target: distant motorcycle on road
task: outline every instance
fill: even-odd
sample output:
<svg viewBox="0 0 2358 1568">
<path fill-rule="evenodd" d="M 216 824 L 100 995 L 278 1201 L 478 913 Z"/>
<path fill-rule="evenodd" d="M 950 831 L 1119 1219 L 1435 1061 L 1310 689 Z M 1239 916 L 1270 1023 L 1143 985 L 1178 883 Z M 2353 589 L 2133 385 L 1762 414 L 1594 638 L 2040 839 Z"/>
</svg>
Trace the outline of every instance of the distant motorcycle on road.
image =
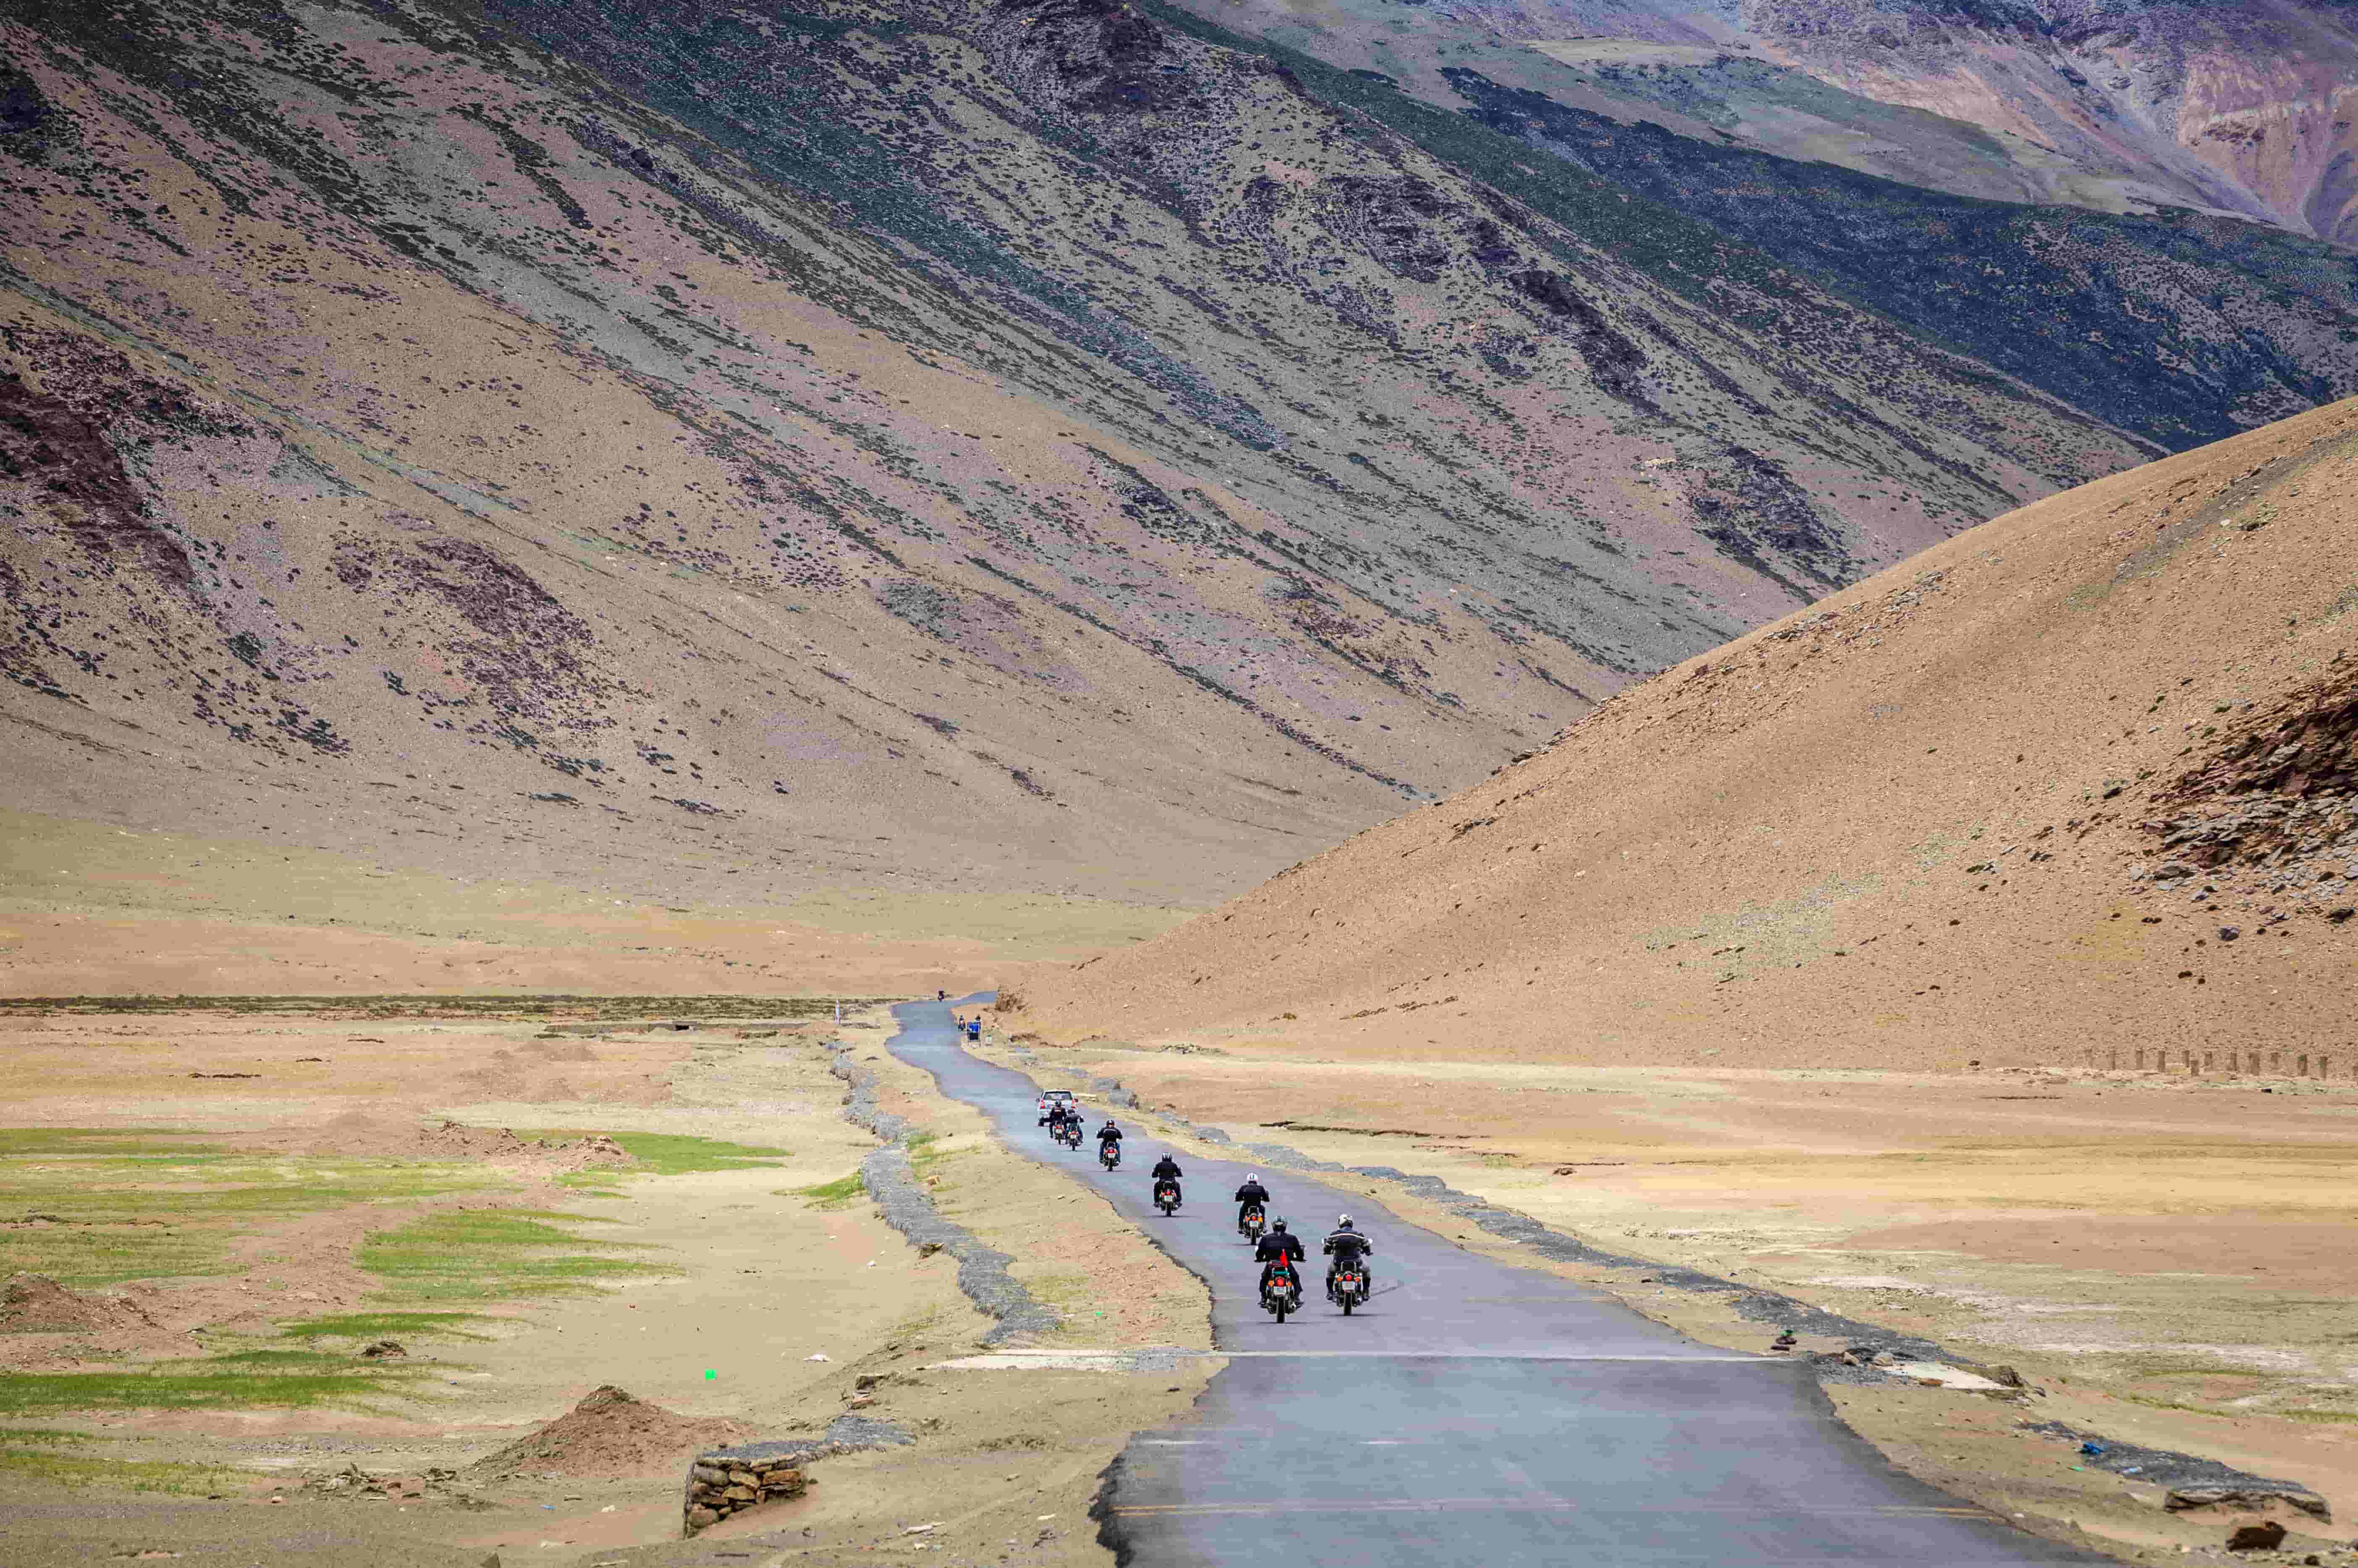
<svg viewBox="0 0 2358 1568">
<path fill-rule="evenodd" d="M 1238 1227 L 1249 1245 L 1257 1246 L 1265 1228 L 1266 1219 L 1264 1207 L 1257 1203 L 1244 1207 L 1239 1219 Z"/>
<path fill-rule="evenodd" d="M 1080 1145 L 1082 1136 L 1080 1125 L 1076 1119 L 1068 1119 L 1053 1130 L 1056 1140 L 1076 1152 Z"/>
<path fill-rule="evenodd" d="M 1368 1279 L 1365 1271 L 1357 1264 L 1347 1264 L 1336 1271 L 1332 1296 L 1346 1316 L 1352 1315 L 1355 1306 L 1366 1303 L 1369 1294 Z"/>
<path fill-rule="evenodd" d="M 1156 1181 L 1153 1193 L 1153 1202 L 1165 1217 L 1171 1216 L 1180 1205 L 1180 1188 L 1177 1181 L 1167 1178 Z"/>
<path fill-rule="evenodd" d="M 1104 1169 L 1111 1171 L 1118 1167 L 1120 1162 L 1120 1145 L 1117 1141 L 1107 1141 L 1100 1143 L 1100 1162 Z"/>
</svg>

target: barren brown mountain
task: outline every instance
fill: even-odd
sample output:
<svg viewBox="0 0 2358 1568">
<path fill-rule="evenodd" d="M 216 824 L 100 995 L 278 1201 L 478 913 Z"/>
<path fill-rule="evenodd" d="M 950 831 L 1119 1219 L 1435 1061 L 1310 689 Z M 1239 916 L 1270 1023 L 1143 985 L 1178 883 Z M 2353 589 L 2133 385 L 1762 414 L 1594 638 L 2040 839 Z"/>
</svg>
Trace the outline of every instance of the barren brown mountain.
<svg viewBox="0 0 2358 1568">
<path fill-rule="evenodd" d="M 1031 1021 L 1051 1036 L 1286 1042 L 1287 1053 L 1764 1066 L 1943 1067 L 2053 1060 L 2153 1065 L 2158 1052 L 2209 1054 L 2214 1068 L 2358 1070 L 2358 1033 L 2349 1023 L 2358 907 L 2358 665 L 2349 614 L 2358 607 L 2358 403 L 2344 403 L 2028 506 L 1618 696 L 1543 751 L 1473 788 L 1361 835 L 1148 945 L 1051 974 L 1028 989 Z"/>
<path fill-rule="evenodd" d="M 313 954 L 373 935 L 512 943 L 519 911 L 563 926 L 724 909 L 759 943 L 814 889 L 1198 905 L 1530 747 L 1621 686 L 2038 495 L 2358 389 L 2358 316 L 2342 253 L 2256 225 L 2000 207 L 1879 182 L 1852 231 L 1824 215 L 1852 194 L 1679 161 L 1717 152 L 1676 137 L 1624 168 L 1540 105 L 1462 80 L 1480 112 L 1455 114 L 1171 10 L 1072 0 L 767 13 L 535 1 L 356 7 L 28 0 L 0 23 L 0 588 L 10 836 L 11 989 L 127 984 L 60 959 L 137 946 L 92 921 L 168 915 L 228 924 L 171 937 L 143 986 L 252 987 L 255 922 Z M 748 955 L 622 930 L 592 962 L 740 964 Z M 507 984 L 581 983 L 581 963 L 427 963 Z M 390 921 L 377 893 L 413 873 L 442 879 L 431 915 Z M 306 985 L 371 987 L 407 969 L 340 957 L 308 966 Z"/>
<path fill-rule="evenodd" d="M 0 989 L 356 989 L 427 982 L 573 989 L 925 989 L 1010 955 L 1071 952 L 1074 910 L 1103 942 L 1142 934 L 1529 748 L 1619 687 L 2038 496 L 2358 391 L 2358 293 L 2348 253 L 2308 236 L 2144 201 L 2059 208 L 1940 115 L 1845 99 L 1898 157 L 1840 167 L 1697 102 L 1660 71 L 1612 81 L 1520 42 L 1580 29 L 1570 9 L 1477 48 L 1439 10 L 1403 25 L 1401 58 L 1361 66 L 1370 18 L 1336 8 L 1307 53 L 1233 16 L 1101 0 L 928 0 L 894 9 L 409 0 L 386 5 L 25 0 L 0 22 L 0 772 L 14 812 L 0 840 Z"/>
<path fill-rule="evenodd" d="M 1315 5 L 1260 0 L 1189 0 L 1189 8 L 1222 24 L 1348 66 L 1377 70 L 1423 100 L 1454 107 L 1466 78 L 1534 91 L 1611 126 L 1645 123 L 1683 136 L 1831 164 L 1931 189 L 2008 201 L 2065 202 L 2120 212 L 2177 208 L 2230 213 L 2346 243 L 2353 234 L 2353 132 L 2342 105 L 2358 65 L 2358 44 L 2346 6 L 2322 0 L 1466 0 L 1407 10 L 1375 0 L 1326 0 Z"/>
</svg>

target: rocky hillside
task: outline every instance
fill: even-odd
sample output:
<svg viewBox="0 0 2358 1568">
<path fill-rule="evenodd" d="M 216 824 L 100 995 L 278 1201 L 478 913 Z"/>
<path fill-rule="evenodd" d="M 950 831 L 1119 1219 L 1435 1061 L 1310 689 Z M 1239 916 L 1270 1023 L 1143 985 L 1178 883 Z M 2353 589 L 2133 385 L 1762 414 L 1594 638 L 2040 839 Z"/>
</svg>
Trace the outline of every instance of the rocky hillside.
<svg viewBox="0 0 2358 1568">
<path fill-rule="evenodd" d="M 2358 36 L 2346 7 L 2328 0 L 2243 0 L 2121 4 L 2094 0 L 1747 0 L 1733 6 L 1682 0 L 1464 0 L 1405 12 L 1380 0 L 1336 0 L 1313 15 L 1279 4 L 1186 4 L 1195 13 L 1325 59 L 1379 72 L 1431 103 L 1455 107 L 1445 75 L 1455 67 L 1625 123 L 1644 122 L 1708 145 L 1733 145 L 1837 166 L 1942 191 L 2011 201 L 2061 202 L 2123 213 L 2173 208 L 2243 217 L 2340 243 L 2358 236 L 2350 165 L 2358 146 L 2342 103 L 2358 79 Z"/>
<path fill-rule="evenodd" d="M 29 0 L 0 22 L 0 573 L 12 803 L 35 812 L 310 845 L 481 876 L 559 875 L 686 902 L 730 885 L 969 887 L 1200 901 L 1487 770 L 1637 679 L 2031 498 L 2358 385 L 2358 326 L 2342 257 L 2309 242 L 2098 214 L 2017 227 L 1899 202 L 1833 232 L 1807 203 L 1853 201 L 1741 150 L 1705 184 L 1604 146 L 1590 125 L 1470 75 L 1448 114 L 1351 70 L 1148 6 L 1060 0 L 766 14 L 698 4 L 281 6 L 267 0 Z"/>
<path fill-rule="evenodd" d="M 2358 671 L 2348 619 L 2358 604 L 2358 402 L 2347 402 L 2022 509 L 1616 697 L 1542 752 L 1303 864 L 1162 938 L 1036 982 L 1025 992 L 1032 1025 L 1056 1038 L 1276 1042 L 1310 1052 L 1739 1065 L 1924 1067 L 2060 1061 L 2154 1065 L 2153 1052 L 2331 1054 L 2341 1075 L 2358 1068 L 2343 1015 L 2358 952 Z"/>
</svg>

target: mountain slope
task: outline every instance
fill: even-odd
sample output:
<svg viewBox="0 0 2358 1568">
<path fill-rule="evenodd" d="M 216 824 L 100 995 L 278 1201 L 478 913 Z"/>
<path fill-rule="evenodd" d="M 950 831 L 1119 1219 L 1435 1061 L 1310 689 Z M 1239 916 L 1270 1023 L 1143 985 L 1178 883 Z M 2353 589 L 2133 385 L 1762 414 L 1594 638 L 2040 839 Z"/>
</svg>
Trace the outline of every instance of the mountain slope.
<svg viewBox="0 0 2358 1568">
<path fill-rule="evenodd" d="M 2321 250 L 2268 270 L 2222 242 L 2161 259 L 2178 297 L 2226 303 L 2185 327 L 2150 326 L 2154 245 L 2103 223 L 2006 282 L 2091 301 L 2012 318 L 2009 339 L 2121 344 L 2057 381 L 2125 377 L 2136 406 L 2095 411 L 1957 338 L 1615 179 L 1537 157 L 1525 141 L 1170 14 L 1088 0 L 762 13 L 703 5 L 583 6 L 549 0 L 354 7 L 28 0 L 3 25 L 12 71 L 0 100 L 0 514 L 13 800 L 52 815 L 286 840 L 492 878 L 559 874 L 677 903 L 764 886 L 960 887 L 1197 902 L 1485 769 L 1635 679 L 2021 502 L 2275 408 L 2358 386 L 2358 322 Z"/>
<path fill-rule="evenodd" d="M 8 36 L 32 82 L 6 151 L 12 610 L 20 805 L 231 829 L 260 819 L 307 842 L 529 868 L 577 857 L 648 886 L 741 863 L 784 880 L 1001 878 L 1144 897 L 1198 897 L 1542 734 L 1622 679 L 2017 498 L 2140 456 L 2122 436 L 1802 289 L 1743 326 L 1719 319 L 1379 130 L 1347 126 L 1258 61 L 1131 26 L 1111 8 L 943 15 L 939 34 L 847 20 L 766 37 L 716 15 L 520 12 L 549 45 L 435 13 L 55 7 Z M 455 785 L 479 800 L 462 834 L 447 806 Z"/>
<path fill-rule="evenodd" d="M 1733 5 L 1679 0 L 1468 0 L 1407 10 L 1374 0 L 1332 0 L 1315 6 L 1225 3 L 1191 6 L 1207 18 L 1313 55 L 1382 73 L 1434 103 L 1451 101 L 1442 72 L 1453 65 L 1620 122 L 1645 121 L 1698 139 L 1838 166 L 1943 192 L 2017 202 L 2067 203 L 2118 213 L 2176 208 L 2241 217 L 2345 244 L 2358 234 L 2351 172 L 2358 144 L 2341 103 L 2358 77 L 2358 40 L 2346 8 L 2330 0 L 1750 0 Z"/>
<path fill-rule="evenodd" d="M 2358 972 L 2358 659 L 2349 652 L 2358 507 L 2358 402 L 2348 402 L 2028 506 L 1617 697 L 1545 751 L 1469 790 L 1361 835 L 1152 943 L 1042 979 L 1025 993 L 1033 1023 L 1055 1037 L 1279 1039 L 1318 1051 L 1575 1060 L 1924 1067 L 2175 1050 L 2329 1052 L 2351 1068 L 2343 1002 Z"/>
</svg>

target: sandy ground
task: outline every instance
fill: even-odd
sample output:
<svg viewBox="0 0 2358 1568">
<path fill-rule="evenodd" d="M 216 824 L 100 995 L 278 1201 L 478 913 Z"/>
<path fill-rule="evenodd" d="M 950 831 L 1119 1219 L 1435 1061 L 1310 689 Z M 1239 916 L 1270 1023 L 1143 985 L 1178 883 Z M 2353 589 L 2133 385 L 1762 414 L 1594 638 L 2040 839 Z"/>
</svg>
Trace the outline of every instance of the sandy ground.
<svg viewBox="0 0 2358 1568">
<path fill-rule="evenodd" d="M 12 1126 L 181 1128 L 233 1145 L 387 1152 L 398 1130 L 448 1119 L 558 1138 L 603 1131 L 671 1132 L 786 1148 L 781 1166 L 624 1180 L 612 1198 L 552 1186 L 528 1159 L 508 1162 L 522 1185 L 496 1199 L 601 1216 L 599 1238 L 640 1244 L 675 1271 L 575 1298 L 499 1307 L 492 1343 L 413 1347 L 436 1373 L 419 1396 L 376 1413 L 123 1413 L 41 1421 L 98 1440 L 74 1453 L 226 1465 L 254 1476 L 211 1503 L 46 1490 L 8 1479 L 3 1554 L 11 1563 L 82 1563 L 91 1550 L 185 1550 L 194 1562 L 480 1563 L 488 1551 L 532 1561 L 699 1560 L 753 1541 L 792 1545 L 797 1562 L 847 1561 L 925 1523 L 929 1545 L 1012 1562 L 1097 1564 L 1104 1559 L 1086 1514 L 1098 1475 L 1132 1429 L 1184 1410 L 1214 1362 L 1174 1374 L 925 1372 L 933 1362 L 969 1354 L 990 1325 L 957 1292 L 953 1260 L 914 1252 L 863 1199 L 823 1208 L 793 1191 L 846 1176 L 876 1143 L 839 1117 L 843 1085 L 828 1073 L 827 1026 L 538 1040 L 539 1025 L 103 1017 L 9 1021 L 0 1044 L 17 1066 L 2 1115 Z M 925 1169 L 957 1217 L 1024 1260 L 1017 1272 L 1073 1319 L 1066 1339 L 1090 1345 L 1205 1344 L 1202 1290 L 1096 1203 L 1076 1204 L 1052 1176 L 985 1143 L 970 1112 L 935 1100 L 919 1076 L 893 1076 L 890 1108 L 938 1134 Z M 683 1453 L 654 1451 L 608 1475 L 470 1470 L 607 1383 L 678 1416 L 731 1422 L 763 1438 L 817 1433 L 847 1409 L 897 1422 L 914 1443 L 819 1460 L 806 1498 L 730 1519 L 693 1546 L 676 1545 Z M 216 1327 L 260 1329 L 252 1292 L 301 1314 L 362 1305 L 372 1282 L 348 1262 L 361 1233 L 469 1196 L 254 1227 L 255 1268 L 228 1281 L 157 1281 L 119 1288 L 145 1301 L 215 1305 Z M 353 1464 L 379 1476 L 461 1472 L 406 1502 L 325 1498 L 302 1480 Z M 1085 1259 L 1119 1258 L 1110 1292 L 1094 1290 Z M 190 1080 L 190 1071 L 260 1074 L 258 1078 Z M 189 1355 L 187 1336 L 146 1353 Z M 874 1023 L 844 1037 L 882 1042 Z"/>
<path fill-rule="evenodd" d="M 2358 1363 L 2348 1331 L 2358 1273 L 2346 1244 L 2358 1212 L 2357 1091 L 2288 1078 L 2206 1083 L 2135 1075 L 1621 1069 L 1420 1061 L 1370 1063 L 1099 1046 L 1037 1049 L 1044 1083 L 1114 1077 L 1146 1101 L 1248 1142 L 1274 1141 L 1323 1160 L 1433 1175 L 1623 1255 L 1692 1267 L 1944 1345 L 1974 1362 L 2014 1366 L 2039 1392 L 2033 1416 L 2307 1483 L 2347 1522 L 2358 1508 Z M 1918 1474 L 1994 1505 L 2074 1523 L 2127 1547 L 2218 1542 L 2215 1520 L 2164 1518 L 2158 1490 L 2071 1468 L 2070 1452 L 2018 1430 L 2025 1412 L 1980 1405 L 1967 1395 L 1856 1390 L 1840 1396 L 1845 1418 Z M 1776 1326 L 1733 1316 L 1728 1299 L 1663 1290 L 1635 1270 L 1583 1273 L 1648 1312 L 1715 1342 L 1763 1349 Z M 1517 1251 L 1386 1182 L 1363 1182 L 1369 1194 L 1472 1247 Z"/>
<path fill-rule="evenodd" d="M 840 889 L 730 901 L 734 888 L 691 896 L 686 870 L 658 894 L 633 878 L 568 881 L 563 874 L 504 875 L 237 837 L 169 832 L 0 809 L 0 997 L 573 992 L 610 995 L 965 993 L 983 976 L 1022 975 L 1031 964 L 1069 962 L 1161 933 L 1188 913 L 1175 907 L 1040 894 Z"/>
</svg>

